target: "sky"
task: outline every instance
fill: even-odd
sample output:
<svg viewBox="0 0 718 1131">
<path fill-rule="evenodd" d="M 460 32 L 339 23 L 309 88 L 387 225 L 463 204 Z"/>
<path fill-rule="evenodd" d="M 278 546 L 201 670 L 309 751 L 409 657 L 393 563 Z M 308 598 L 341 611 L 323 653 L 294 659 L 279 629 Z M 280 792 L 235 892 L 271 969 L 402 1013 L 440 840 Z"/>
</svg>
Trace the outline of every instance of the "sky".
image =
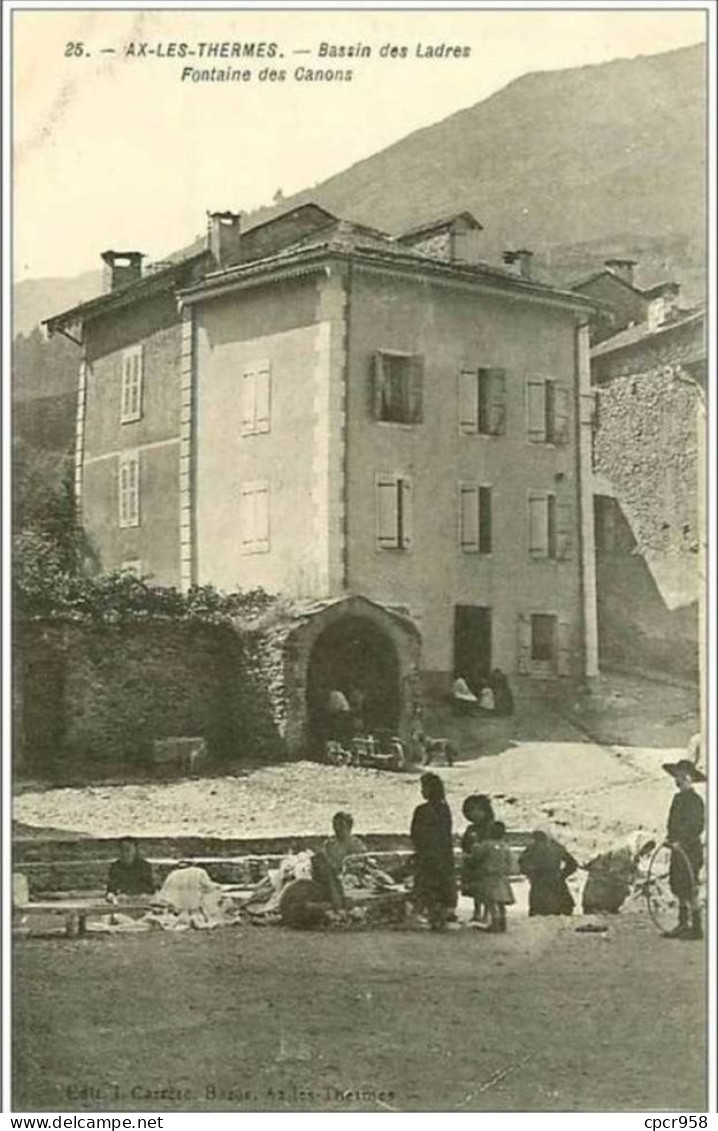
<svg viewBox="0 0 718 1131">
<path fill-rule="evenodd" d="M 12 29 L 13 93 L 13 226 L 15 279 L 71 275 L 98 268 L 102 249 L 143 250 L 151 260 L 184 245 L 205 229 L 207 209 L 247 211 L 270 202 L 278 188 L 286 195 L 316 183 L 416 130 L 476 103 L 528 71 L 562 69 L 675 49 L 704 40 L 704 12 L 687 10 L 471 11 L 240 11 L 234 10 L 14 11 Z M 172 43 L 199 51 L 198 43 L 277 43 L 274 59 L 165 57 Z M 234 83 L 182 80 L 183 69 L 207 71 L 213 67 L 249 71 L 252 77 Z M 353 81 L 329 83 L 297 79 L 295 68 L 353 70 Z M 371 59 L 320 58 L 321 44 L 371 46 Z M 469 50 L 457 58 L 427 54 L 441 44 Z M 263 69 L 286 72 L 284 81 L 259 81 Z M 127 54 L 130 43 L 156 49 L 154 55 Z M 406 57 L 386 58 L 381 49 L 406 48 Z"/>
</svg>

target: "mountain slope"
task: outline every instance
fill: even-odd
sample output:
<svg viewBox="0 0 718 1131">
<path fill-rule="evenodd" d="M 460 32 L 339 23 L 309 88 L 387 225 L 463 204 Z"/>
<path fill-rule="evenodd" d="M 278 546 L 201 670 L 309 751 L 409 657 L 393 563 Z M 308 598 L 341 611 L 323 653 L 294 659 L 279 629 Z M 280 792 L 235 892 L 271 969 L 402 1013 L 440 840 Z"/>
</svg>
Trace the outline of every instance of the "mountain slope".
<svg viewBox="0 0 718 1131">
<path fill-rule="evenodd" d="M 704 282 L 705 49 L 701 44 L 675 51 L 568 70 L 527 74 L 483 101 L 407 137 L 325 181 L 246 218 L 247 225 L 260 222 L 299 203 L 313 200 L 339 215 L 396 232 L 448 212 L 470 209 L 483 224 L 483 257 L 497 262 L 506 246 L 532 247 L 538 276 L 562 284 L 595 269 L 607 255 L 628 254 L 639 260 L 638 285 L 648 285 L 670 276 L 683 284 L 685 302 L 701 298 Z M 27 333 L 37 321 L 99 292 L 100 274 L 92 272 L 73 279 L 28 280 L 15 286 L 15 332 Z M 14 395 L 19 398 L 72 391 L 77 365 L 68 357 L 57 365 L 52 389 L 47 388 L 48 370 L 34 372 L 29 347 L 14 366 Z"/>
</svg>

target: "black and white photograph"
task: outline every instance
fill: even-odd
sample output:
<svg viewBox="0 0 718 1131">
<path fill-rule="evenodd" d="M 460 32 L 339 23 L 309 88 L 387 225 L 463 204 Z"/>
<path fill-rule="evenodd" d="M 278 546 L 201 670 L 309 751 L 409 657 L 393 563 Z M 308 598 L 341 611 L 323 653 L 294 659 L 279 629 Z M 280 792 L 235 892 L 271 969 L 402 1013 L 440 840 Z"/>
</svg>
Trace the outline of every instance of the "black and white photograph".
<svg viewBox="0 0 718 1131">
<path fill-rule="evenodd" d="M 45 4 L 4 4 L 4 698 L 6 1111 L 94 1116 L 137 1112 L 132 1127 L 169 1128 L 182 1113 L 649 1113 L 645 1127 L 708 1128 L 715 921 L 710 848 L 715 838 L 710 506 L 715 404 L 707 395 L 714 293 L 708 234 L 713 212 L 715 14 L 710 4 L 468 6 Z"/>
</svg>

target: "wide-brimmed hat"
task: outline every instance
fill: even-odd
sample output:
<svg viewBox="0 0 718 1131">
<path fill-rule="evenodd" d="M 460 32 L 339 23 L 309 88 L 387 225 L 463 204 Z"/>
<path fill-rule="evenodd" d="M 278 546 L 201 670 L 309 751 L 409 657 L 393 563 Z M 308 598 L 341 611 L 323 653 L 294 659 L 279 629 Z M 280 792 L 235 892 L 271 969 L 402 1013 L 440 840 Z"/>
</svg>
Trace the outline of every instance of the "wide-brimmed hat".
<svg viewBox="0 0 718 1131">
<path fill-rule="evenodd" d="M 690 777 L 693 782 L 704 782 L 707 780 L 704 774 L 691 762 L 686 759 L 682 759 L 674 763 L 664 763 L 662 767 L 669 774 L 674 777 L 680 774 Z"/>
</svg>

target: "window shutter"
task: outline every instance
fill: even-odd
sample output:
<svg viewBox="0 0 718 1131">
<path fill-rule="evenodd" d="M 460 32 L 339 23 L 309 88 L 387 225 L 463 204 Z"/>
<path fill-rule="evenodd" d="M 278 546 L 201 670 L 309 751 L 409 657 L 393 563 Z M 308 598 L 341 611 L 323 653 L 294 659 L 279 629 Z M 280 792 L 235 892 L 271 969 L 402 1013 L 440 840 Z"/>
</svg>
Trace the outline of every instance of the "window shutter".
<svg viewBox="0 0 718 1131">
<path fill-rule="evenodd" d="M 568 622 L 559 619 L 557 627 L 557 673 L 561 676 L 567 676 L 571 674 L 570 625 Z"/>
<path fill-rule="evenodd" d="M 558 444 L 567 444 L 569 441 L 569 417 L 570 413 L 569 402 L 569 392 L 566 385 L 556 384 L 554 388 L 554 441 Z"/>
<path fill-rule="evenodd" d="M 527 383 L 527 431 L 529 442 L 546 442 L 545 396 L 545 381 L 537 379 L 529 379 Z"/>
<path fill-rule="evenodd" d="M 255 488 L 253 498 L 254 550 L 266 552 L 269 548 L 269 494 L 267 485 Z"/>
<path fill-rule="evenodd" d="M 478 371 L 462 370 L 459 376 L 459 388 L 458 392 L 459 410 L 459 426 L 462 431 L 469 434 L 478 433 Z"/>
<path fill-rule="evenodd" d="M 254 542 L 254 497 L 252 489 L 243 488 L 241 496 L 241 513 L 240 520 L 242 545 L 245 550 L 251 547 Z"/>
<path fill-rule="evenodd" d="M 255 375 L 255 388 L 254 392 L 255 410 L 255 418 L 254 423 L 256 432 L 268 432 L 270 428 L 270 370 L 268 365 L 259 369 Z"/>
<path fill-rule="evenodd" d="M 495 435 L 506 433 L 506 406 L 505 371 L 501 369 L 492 369 L 490 373 L 490 396 L 489 419 L 489 431 Z"/>
<path fill-rule="evenodd" d="M 119 521 L 121 526 L 126 524 L 129 511 L 128 490 L 128 473 L 129 469 L 127 463 L 121 462 L 119 468 Z"/>
<path fill-rule="evenodd" d="M 557 500 L 556 511 L 556 557 L 561 560 L 571 559 L 573 547 L 573 525 L 572 520 L 573 510 L 571 500 Z"/>
<path fill-rule="evenodd" d="M 413 490 L 412 479 L 403 476 L 398 482 L 398 492 L 402 492 L 400 497 L 401 515 L 400 546 L 405 549 L 410 549 L 413 541 Z"/>
<path fill-rule="evenodd" d="M 460 546 L 463 552 L 479 553 L 479 486 L 473 483 L 464 482 L 459 484 L 459 524 Z"/>
<path fill-rule="evenodd" d="M 255 418 L 255 408 L 256 376 L 253 371 L 246 371 L 243 375 L 241 393 L 241 431 L 244 436 L 254 432 Z"/>
<path fill-rule="evenodd" d="M 517 668 L 520 674 L 529 674 L 531 670 L 531 622 L 527 615 L 522 613 L 518 615 L 517 628 Z"/>
<path fill-rule="evenodd" d="M 492 491 L 491 487 L 480 487 L 479 492 L 479 551 L 483 554 L 488 554 L 492 552 Z"/>
<path fill-rule="evenodd" d="M 374 353 L 372 371 L 372 379 L 370 383 L 372 413 L 374 420 L 382 420 L 384 415 L 385 385 L 386 376 L 385 375 L 383 355 L 380 352 Z"/>
<path fill-rule="evenodd" d="M 528 501 L 529 507 L 529 552 L 532 557 L 544 558 L 548 556 L 548 501 L 546 493 L 530 492 Z"/>
<path fill-rule="evenodd" d="M 134 458 L 129 462 L 130 486 L 130 511 L 129 520 L 133 525 L 137 525 L 139 521 L 139 462 L 138 458 Z"/>
<path fill-rule="evenodd" d="M 378 475 L 375 482 L 375 512 L 377 545 L 382 548 L 396 548 L 398 544 L 398 496 L 397 481 L 394 476 Z"/>
<path fill-rule="evenodd" d="M 424 359 L 422 355 L 415 355 L 410 359 L 408 379 L 409 383 L 408 395 L 409 403 L 409 419 L 411 423 L 421 423 L 423 419 L 423 394 L 424 372 Z"/>
<path fill-rule="evenodd" d="M 137 455 L 121 457 L 119 468 L 118 484 L 119 496 L 119 520 L 120 526 L 134 526 L 139 525 L 139 460 Z"/>
</svg>

